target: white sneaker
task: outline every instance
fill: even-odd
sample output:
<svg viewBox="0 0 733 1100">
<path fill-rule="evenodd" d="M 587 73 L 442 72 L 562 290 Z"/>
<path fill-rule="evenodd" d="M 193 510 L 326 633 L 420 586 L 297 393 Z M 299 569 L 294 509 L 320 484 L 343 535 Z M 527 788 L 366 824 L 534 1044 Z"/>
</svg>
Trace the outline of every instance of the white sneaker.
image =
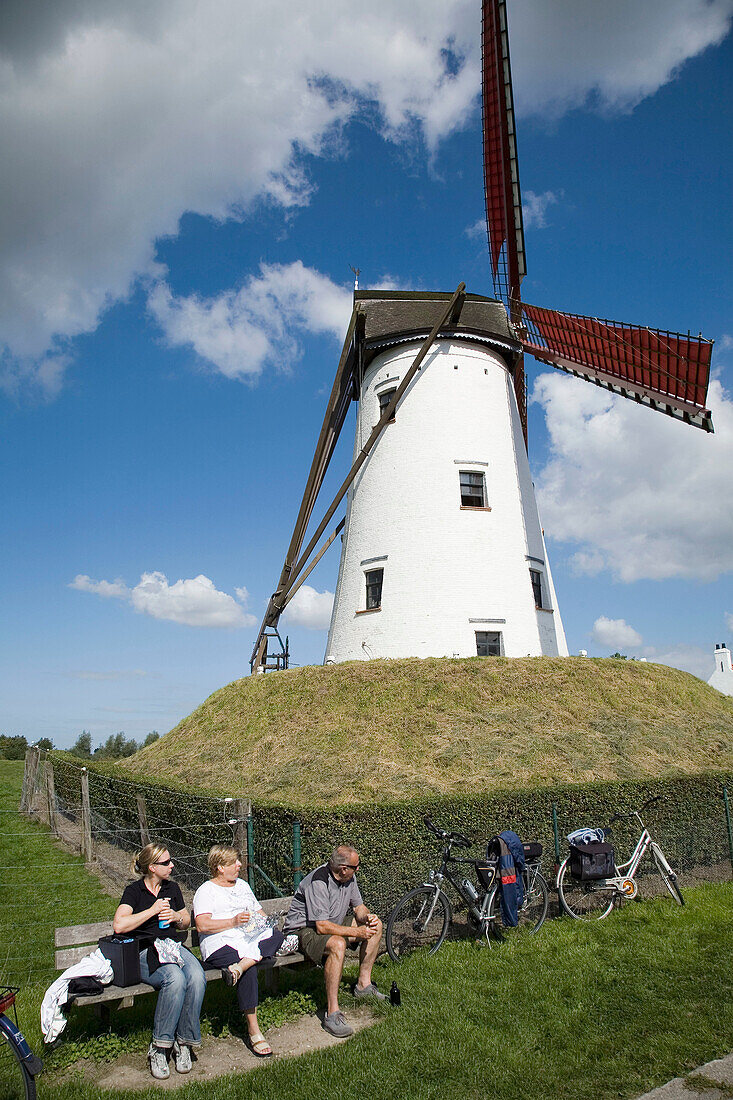
<svg viewBox="0 0 733 1100">
<path fill-rule="evenodd" d="M 192 1068 L 192 1059 L 191 1048 L 185 1044 L 179 1044 L 178 1040 L 175 1040 L 173 1048 L 175 1069 L 178 1073 L 182 1074 L 190 1072 Z"/>
<path fill-rule="evenodd" d="M 160 1080 L 167 1079 L 170 1075 L 168 1064 L 166 1051 L 158 1047 L 151 1043 L 147 1056 L 151 1073 L 153 1077 Z"/>
</svg>

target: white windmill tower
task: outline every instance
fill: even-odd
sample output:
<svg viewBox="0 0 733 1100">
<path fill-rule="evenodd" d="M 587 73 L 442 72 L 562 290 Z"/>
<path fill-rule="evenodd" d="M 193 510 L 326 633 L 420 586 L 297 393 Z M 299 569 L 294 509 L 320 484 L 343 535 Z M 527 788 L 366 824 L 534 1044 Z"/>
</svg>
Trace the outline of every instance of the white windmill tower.
<svg viewBox="0 0 733 1100">
<path fill-rule="evenodd" d="M 276 629 L 282 612 L 341 530 L 342 554 L 326 657 L 333 662 L 367 657 L 567 654 L 526 454 L 526 405 L 523 353 L 706 431 L 714 430 L 706 402 L 712 346 L 711 340 L 528 305 L 519 296 L 525 261 L 505 0 L 483 0 L 483 152 L 488 242 L 496 300 L 466 294 L 462 283 L 454 294 L 355 292 L 353 311 L 296 523 L 277 587 L 270 600 L 250 660 L 253 673 L 287 666 L 288 653 Z M 352 399 L 359 403 L 352 468 L 303 551 L 302 547 L 318 494 Z M 347 513 L 314 556 L 314 552 L 347 492 Z M 280 652 L 267 651 L 273 637 L 280 643 Z"/>
<path fill-rule="evenodd" d="M 373 657 L 507 655 L 567 655 L 567 650 L 538 516 L 512 374 L 522 350 L 511 332 L 504 307 L 497 301 L 466 295 L 456 324 L 440 334 L 398 403 L 392 418 L 349 489 L 338 582 L 326 653 L 326 662 Z M 355 458 L 408 372 L 423 340 L 449 301 L 450 295 L 361 291 L 354 298 L 365 314 L 365 346 L 356 425 Z"/>
</svg>

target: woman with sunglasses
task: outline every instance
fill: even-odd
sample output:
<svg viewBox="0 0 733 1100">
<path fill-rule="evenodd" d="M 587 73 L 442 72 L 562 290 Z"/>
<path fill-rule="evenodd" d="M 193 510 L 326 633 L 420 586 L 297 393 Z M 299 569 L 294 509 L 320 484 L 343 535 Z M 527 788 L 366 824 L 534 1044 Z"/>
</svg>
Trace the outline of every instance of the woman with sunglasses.
<svg viewBox="0 0 733 1100">
<path fill-rule="evenodd" d="M 141 980 L 159 990 L 154 1019 L 153 1036 L 148 1052 L 148 1059 L 153 1077 L 161 1079 L 169 1078 L 168 1057 L 173 1050 L 175 1068 L 180 1073 L 188 1073 L 192 1067 L 192 1049 L 198 1049 L 201 1043 L 199 1015 L 206 985 L 205 975 L 199 961 L 180 944 L 181 962 L 161 962 L 154 944 L 155 940 L 168 938 L 177 930 L 186 930 L 190 924 L 190 914 L 186 908 L 180 888 L 172 879 L 173 863 L 167 848 L 161 843 L 150 843 L 136 853 L 131 864 L 132 873 L 143 876 L 126 887 L 113 919 L 114 934 L 132 934 L 139 940 Z"/>
</svg>

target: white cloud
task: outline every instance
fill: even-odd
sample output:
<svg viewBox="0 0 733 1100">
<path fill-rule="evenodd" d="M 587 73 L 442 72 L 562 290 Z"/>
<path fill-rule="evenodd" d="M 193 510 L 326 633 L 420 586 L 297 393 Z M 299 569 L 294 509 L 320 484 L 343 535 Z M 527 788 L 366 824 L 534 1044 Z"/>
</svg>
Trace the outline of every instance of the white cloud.
<svg viewBox="0 0 733 1100">
<path fill-rule="evenodd" d="M 307 584 L 303 584 L 286 608 L 283 616 L 294 625 L 301 626 L 314 630 L 325 630 L 329 627 L 334 597 L 334 593 L 327 590 L 321 593 Z"/>
<path fill-rule="evenodd" d="M 196 295 L 176 298 L 165 283 L 158 283 L 151 291 L 148 301 L 150 311 L 161 326 L 170 346 L 189 346 L 203 359 L 230 378 L 255 378 L 267 366 L 286 368 L 298 358 L 301 350 L 293 333 L 298 330 L 314 334 L 328 333 L 342 341 L 352 309 L 352 291 L 336 285 L 326 276 L 297 262 L 286 265 L 260 265 L 260 275 L 249 277 L 239 291 L 228 291 L 207 300 Z"/>
<path fill-rule="evenodd" d="M 244 219 L 260 200 L 291 209 L 307 202 L 312 186 L 304 167 L 306 157 L 343 153 L 342 128 L 358 114 L 395 142 L 423 137 L 429 152 L 472 117 L 480 85 L 480 6 L 476 0 L 374 1 L 365 7 L 279 0 L 261 6 L 234 0 L 127 0 L 62 0 L 46 5 L 7 0 L 0 6 L 0 149 L 0 375 L 7 390 L 34 384 L 51 396 L 59 388 L 73 337 L 94 330 L 106 308 L 128 296 L 138 279 L 161 279 L 154 259 L 156 239 L 176 233 L 186 211 L 217 219 Z M 726 34 L 733 0 L 618 0 L 612 5 L 588 4 L 586 0 L 529 0 L 511 5 L 510 20 L 517 103 L 521 113 L 555 113 L 587 102 L 590 94 L 608 108 L 628 108 L 669 80 L 680 64 Z M 179 313 L 158 288 L 158 307 L 184 332 L 191 325 L 204 346 L 239 377 L 235 340 L 228 349 L 215 323 L 192 302 Z M 267 350 L 254 348 L 250 368 L 255 374 Z"/>
<path fill-rule="evenodd" d="M 728 351 L 733 350 L 733 336 L 725 333 L 718 342 L 717 346 L 719 351 Z"/>
<path fill-rule="evenodd" d="M 642 641 L 641 635 L 623 619 L 611 619 L 601 616 L 594 621 L 591 637 L 592 641 L 601 646 L 612 647 L 617 649 L 638 647 Z"/>
<path fill-rule="evenodd" d="M 538 228 L 545 228 L 547 224 L 546 213 L 549 206 L 557 204 L 559 196 L 555 192 L 548 191 L 538 194 L 529 190 L 522 193 L 523 224 L 525 229 Z"/>
<path fill-rule="evenodd" d="M 729 31 L 733 10 L 733 0 L 644 0 L 614 0 L 613 4 L 590 3 L 586 0 L 527 0 L 510 4 L 509 19 L 516 107 L 519 114 L 559 115 L 577 107 L 594 107 L 607 111 L 629 110 L 676 76 L 683 63 L 724 38 Z"/>
<path fill-rule="evenodd" d="M 140 582 L 132 589 L 120 581 L 93 581 L 88 575 L 78 575 L 68 587 L 83 591 L 94 593 L 104 598 L 117 598 L 129 603 L 137 612 L 159 619 L 196 627 L 219 628 L 234 628 L 257 625 L 255 616 L 246 613 L 233 597 L 218 590 L 210 579 L 203 575 L 170 584 L 162 572 L 150 572 L 141 574 Z"/>
<path fill-rule="evenodd" d="M 487 231 L 486 221 L 485 217 L 481 217 L 476 221 L 465 228 L 464 233 L 470 240 L 486 239 Z"/>
<path fill-rule="evenodd" d="M 733 631 L 733 613 L 726 613 L 725 618 L 726 628 L 731 631 Z"/>
<path fill-rule="evenodd" d="M 706 682 L 714 671 L 713 646 L 708 649 L 692 645 L 678 644 L 664 650 L 659 650 L 654 647 L 645 647 L 643 653 L 649 661 L 670 666 L 692 674 Z"/>
<path fill-rule="evenodd" d="M 577 571 L 595 574 L 607 568 L 623 581 L 680 577 L 711 581 L 733 569 L 733 402 L 717 379 L 711 382 L 708 401 L 716 428 L 712 436 L 586 383 L 555 372 L 538 376 L 531 400 L 544 408 L 550 440 L 550 458 L 535 479 L 540 510 L 549 537 L 578 546 L 572 562 Z"/>
</svg>

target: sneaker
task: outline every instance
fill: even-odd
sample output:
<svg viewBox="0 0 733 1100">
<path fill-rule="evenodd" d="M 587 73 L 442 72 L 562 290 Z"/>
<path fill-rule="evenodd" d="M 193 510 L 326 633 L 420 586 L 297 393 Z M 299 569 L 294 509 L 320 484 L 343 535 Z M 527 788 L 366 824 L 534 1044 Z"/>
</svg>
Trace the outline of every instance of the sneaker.
<svg viewBox="0 0 733 1100">
<path fill-rule="evenodd" d="M 354 999 L 373 998 L 379 1001 L 386 1001 L 388 998 L 382 993 L 381 993 L 373 981 L 367 986 L 361 989 L 358 985 L 354 985 L 353 992 Z"/>
<path fill-rule="evenodd" d="M 346 1022 L 345 1017 L 342 1011 L 337 1011 L 325 1016 L 323 1022 L 323 1028 L 335 1037 L 344 1038 L 353 1034 L 353 1028 Z"/>
<path fill-rule="evenodd" d="M 166 1079 L 170 1076 L 170 1072 L 167 1059 L 167 1051 L 152 1044 L 149 1048 L 147 1056 L 152 1076 L 157 1079 L 161 1080 Z"/>
<path fill-rule="evenodd" d="M 173 1047 L 175 1069 L 178 1073 L 182 1074 L 190 1072 L 192 1068 L 192 1057 L 190 1045 L 181 1044 L 176 1040 Z"/>
</svg>

